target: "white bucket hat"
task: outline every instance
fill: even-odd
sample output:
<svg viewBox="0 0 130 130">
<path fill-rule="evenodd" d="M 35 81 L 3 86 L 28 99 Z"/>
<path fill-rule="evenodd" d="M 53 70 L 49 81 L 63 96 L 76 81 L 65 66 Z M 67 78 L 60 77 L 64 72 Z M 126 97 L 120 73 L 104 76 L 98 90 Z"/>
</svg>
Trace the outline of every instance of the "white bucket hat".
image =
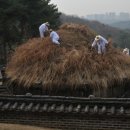
<svg viewBox="0 0 130 130">
<path fill-rule="evenodd" d="M 54 30 L 52 29 L 48 30 L 51 32 Z"/>
<path fill-rule="evenodd" d="M 95 38 L 96 41 L 100 40 L 101 36 L 99 35 L 98 34 Z"/>
<path fill-rule="evenodd" d="M 122 51 L 124 52 L 128 52 L 129 50 L 130 49 L 126 48 Z"/>
<path fill-rule="evenodd" d="M 44 23 L 48 26 L 50 26 L 49 22 Z"/>
</svg>

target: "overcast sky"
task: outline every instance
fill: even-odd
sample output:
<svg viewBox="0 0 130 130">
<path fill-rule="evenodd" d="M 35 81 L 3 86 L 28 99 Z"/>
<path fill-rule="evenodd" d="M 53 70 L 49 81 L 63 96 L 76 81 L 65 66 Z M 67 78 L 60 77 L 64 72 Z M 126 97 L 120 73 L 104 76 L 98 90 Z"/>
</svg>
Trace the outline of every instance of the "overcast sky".
<svg viewBox="0 0 130 130">
<path fill-rule="evenodd" d="M 130 0 L 51 0 L 51 3 L 53 3 L 58 6 L 59 11 L 64 13 L 66 14 L 70 14 L 71 16 L 71 14 L 80 16 L 84 16 L 88 14 L 93 14 L 97 13 L 97 14 L 101 13 L 112 12 L 120 13 L 121 12 L 129 12 L 130 14 Z"/>
</svg>

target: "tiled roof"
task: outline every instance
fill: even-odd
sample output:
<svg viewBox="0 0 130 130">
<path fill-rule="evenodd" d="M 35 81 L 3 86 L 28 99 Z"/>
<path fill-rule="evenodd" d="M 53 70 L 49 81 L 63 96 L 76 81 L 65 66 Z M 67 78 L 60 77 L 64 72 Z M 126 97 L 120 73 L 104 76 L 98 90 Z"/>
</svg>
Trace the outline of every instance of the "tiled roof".
<svg viewBox="0 0 130 130">
<path fill-rule="evenodd" d="M 28 112 L 43 112 L 47 113 L 51 112 L 58 113 L 64 113 L 83 114 L 104 115 L 105 114 L 109 116 L 111 115 L 118 116 L 120 115 L 125 116 L 130 116 L 130 99 L 121 99 L 115 98 L 111 99 L 107 98 L 86 98 L 70 97 L 44 96 L 28 96 L 22 95 L 24 96 L 0 96 L 0 111 L 18 111 L 23 112 L 21 111 Z"/>
</svg>

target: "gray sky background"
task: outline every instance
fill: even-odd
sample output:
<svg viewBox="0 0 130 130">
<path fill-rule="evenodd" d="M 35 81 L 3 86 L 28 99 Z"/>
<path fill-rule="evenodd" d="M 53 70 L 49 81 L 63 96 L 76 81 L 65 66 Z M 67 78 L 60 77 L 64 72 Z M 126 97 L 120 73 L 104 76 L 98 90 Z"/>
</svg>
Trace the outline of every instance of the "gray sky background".
<svg viewBox="0 0 130 130">
<path fill-rule="evenodd" d="M 66 14 L 73 15 L 84 16 L 88 14 L 93 14 L 97 13 L 97 14 L 101 13 L 112 12 L 120 13 L 121 12 L 129 12 L 130 14 L 130 0 L 51 0 L 51 3 L 56 4 L 60 12 L 62 12 Z"/>
</svg>

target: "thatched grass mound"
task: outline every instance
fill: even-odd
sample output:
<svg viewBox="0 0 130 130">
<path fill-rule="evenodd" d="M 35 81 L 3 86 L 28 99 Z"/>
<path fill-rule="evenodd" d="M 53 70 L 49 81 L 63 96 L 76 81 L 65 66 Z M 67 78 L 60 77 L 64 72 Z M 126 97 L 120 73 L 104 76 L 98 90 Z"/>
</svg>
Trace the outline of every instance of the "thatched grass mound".
<svg viewBox="0 0 130 130">
<path fill-rule="evenodd" d="M 31 39 L 17 48 L 15 52 L 7 66 L 6 72 L 8 77 L 10 78 L 12 82 L 14 81 L 25 86 L 29 87 L 38 82 L 42 82 L 43 87 L 52 87 L 56 86 L 63 87 L 66 85 L 75 88 L 84 85 L 88 85 L 95 88 L 100 88 L 104 87 L 106 88 L 115 84 L 116 82 L 121 83 L 123 82 L 124 78 L 130 79 L 130 58 L 118 50 L 114 48 L 108 48 L 107 53 L 103 56 L 96 54 L 95 50 L 91 50 L 91 43 L 95 37 L 95 33 L 87 27 L 82 25 L 69 24 L 62 25 L 58 32 L 61 38 L 61 46 L 54 45 L 51 41 L 49 37 L 47 37 L 43 40 L 37 38 Z"/>
</svg>

